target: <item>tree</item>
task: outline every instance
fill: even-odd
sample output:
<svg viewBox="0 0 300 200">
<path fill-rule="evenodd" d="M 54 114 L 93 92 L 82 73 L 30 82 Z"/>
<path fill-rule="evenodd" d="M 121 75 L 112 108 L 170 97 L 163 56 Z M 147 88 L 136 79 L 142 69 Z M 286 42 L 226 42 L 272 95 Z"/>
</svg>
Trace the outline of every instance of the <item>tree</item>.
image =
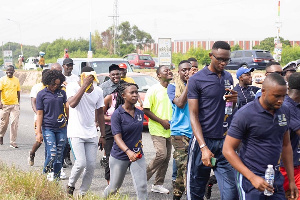
<svg viewBox="0 0 300 200">
<path fill-rule="evenodd" d="M 106 31 L 102 32 L 101 35 L 103 43 L 103 47 L 107 49 L 110 54 L 114 53 L 113 52 L 113 48 L 112 44 L 113 40 L 113 34 L 112 27 L 109 27 Z"/>
<path fill-rule="evenodd" d="M 267 50 L 271 52 L 275 51 L 274 50 L 274 37 L 269 37 L 267 38 L 266 38 L 260 42 L 260 45 L 256 45 L 252 48 L 254 49 L 258 49 Z M 280 40 L 283 45 L 283 47 L 287 46 L 291 46 L 289 40 L 285 40 L 281 37 L 280 36 Z"/>
<path fill-rule="evenodd" d="M 94 34 L 92 34 L 92 45 L 94 46 L 95 50 L 96 51 L 103 48 L 103 41 L 99 32 L 99 31 L 96 30 Z"/>
<path fill-rule="evenodd" d="M 297 44 L 295 47 L 287 46 L 284 47 L 282 51 L 281 58 L 282 58 L 281 61 L 282 66 L 283 66 L 288 63 L 288 62 L 293 61 L 300 59 L 300 48 Z"/>
<path fill-rule="evenodd" d="M 240 44 L 235 44 L 232 48 L 231 46 L 231 51 L 242 50 L 240 46 L 238 45 Z"/>
</svg>

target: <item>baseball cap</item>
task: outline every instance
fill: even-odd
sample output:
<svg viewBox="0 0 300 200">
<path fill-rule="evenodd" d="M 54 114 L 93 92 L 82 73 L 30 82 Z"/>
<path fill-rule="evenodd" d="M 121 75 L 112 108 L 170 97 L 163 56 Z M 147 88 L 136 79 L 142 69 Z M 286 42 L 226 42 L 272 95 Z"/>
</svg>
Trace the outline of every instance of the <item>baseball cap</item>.
<svg viewBox="0 0 300 200">
<path fill-rule="evenodd" d="M 241 67 L 237 70 L 236 75 L 238 80 L 239 78 L 242 74 L 244 74 L 249 72 L 253 72 L 254 70 L 254 68 Z"/>
<path fill-rule="evenodd" d="M 74 65 L 73 60 L 70 58 L 66 58 L 65 60 L 64 58 L 63 65 L 70 65 L 70 64 Z"/>
<path fill-rule="evenodd" d="M 283 71 L 285 72 L 286 71 L 296 71 L 298 66 L 297 67 L 298 63 L 297 61 L 292 61 L 290 62 L 286 65 L 283 67 Z"/>
<path fill-rule="evenodd" d="M 120 69 L 127 69 L 127 65 L 124 63 L 120 63 L 119 66 Z"/>
</svg>

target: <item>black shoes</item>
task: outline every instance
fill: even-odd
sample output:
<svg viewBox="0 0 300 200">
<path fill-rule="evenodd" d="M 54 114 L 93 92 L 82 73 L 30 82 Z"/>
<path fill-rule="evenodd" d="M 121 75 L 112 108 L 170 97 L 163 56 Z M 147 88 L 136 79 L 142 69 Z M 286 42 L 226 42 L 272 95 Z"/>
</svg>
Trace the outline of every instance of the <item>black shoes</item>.
<svg viewBox="0 0 300 200">
<path fill-rule="evenodd" d="M 212 186 L 217 183 L 217 181 L 215 175 L 214 175 L 210 177 L 208 182 L 206 186 L 205 195 L 206 199 L 210 199 L 212 190 Z"/>
<path fill-rule="evenodd" d="M 72 187 L 68 185 L 67 188 L 67 193 L 72 196 L 73 196 L 73 195 L 75 188 L 76 187 Z"/>
<path fill-rule="evenodd" d="M 67 165 L 71 166 L 72 165 L 72 161 L 71 161 L 70 157 L 66 157 L 64 160 L 64 161 L 66 164 Z"/>
</svg>

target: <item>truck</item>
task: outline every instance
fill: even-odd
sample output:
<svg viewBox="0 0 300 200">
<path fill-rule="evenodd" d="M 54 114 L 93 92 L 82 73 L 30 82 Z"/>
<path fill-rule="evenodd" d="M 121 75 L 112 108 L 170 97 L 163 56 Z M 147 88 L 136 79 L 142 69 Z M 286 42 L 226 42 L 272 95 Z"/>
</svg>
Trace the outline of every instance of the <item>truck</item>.
<svg viewBox="0 0 300 200">
<path fill-rule="evenodd" d="M 39 61 L 38 57 L 30 57 L 26 59 L 24 69 L 27 70 L 36 70 L 39 66 L 38 61 L 39 63 Z"/>
</svg>

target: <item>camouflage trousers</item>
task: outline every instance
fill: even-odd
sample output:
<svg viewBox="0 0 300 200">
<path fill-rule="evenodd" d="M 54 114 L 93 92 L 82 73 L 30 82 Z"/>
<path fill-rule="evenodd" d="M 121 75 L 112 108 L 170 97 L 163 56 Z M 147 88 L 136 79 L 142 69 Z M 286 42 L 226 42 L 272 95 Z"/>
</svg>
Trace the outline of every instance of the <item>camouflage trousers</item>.
<svg viewBox="0 0 300 200">
<path fill-rule="evenodd" d="M 175 181 L 173 184 L 173 195 L 181 197 L 184 192 L 185 192 L 186 184 L 186 172 L 188 156 L 189 138 L 185 136 L 171 136 L 171 144 L 173 145 L 174 149 L 173 158 L 175 159 L 177 167 L 177 176 Z"/>
</svg>

